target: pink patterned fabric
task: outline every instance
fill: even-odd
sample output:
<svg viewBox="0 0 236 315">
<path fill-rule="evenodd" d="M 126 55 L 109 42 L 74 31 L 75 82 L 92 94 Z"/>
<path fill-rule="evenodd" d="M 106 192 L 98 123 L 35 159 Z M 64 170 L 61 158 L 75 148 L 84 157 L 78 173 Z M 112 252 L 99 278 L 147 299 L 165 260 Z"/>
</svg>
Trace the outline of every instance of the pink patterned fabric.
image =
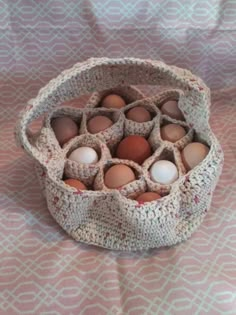
<svg viewBox="0 0 236 315">
<path fill-rule="evenodd" d="M 87 314 L 134 315 L 148 314 L 201 315 L 236 314 L 236 253 L 235 249 L 236 203 L 236 122 L 236 44 L 236 3 L 232 0 L 222 1 L 218 0 L 132 1 L 64 1 L 60 0 L 40 1 L 3 1 L 1 2 L 0 19 L 0 205 L 0 314 Z M 51 217 L 41 194 L 33 167 L 33 162 L 15 146 L 13 132 L 16 116 L 27 100 L 35 96 L 40 87 L 63 70 L 92 56 L 122 57 L 129 56 L 163 60 L 168 63 L 187 68 L 203 78 L 212 89 L 211 124 L 224 149 L 225 162 L 222 176 L 214 195 L 211 210 L 200 228 L 190 240 L 173 248 L 134 253 L 113 252 L 76 243 L 63 232 Z"/>
</svg>

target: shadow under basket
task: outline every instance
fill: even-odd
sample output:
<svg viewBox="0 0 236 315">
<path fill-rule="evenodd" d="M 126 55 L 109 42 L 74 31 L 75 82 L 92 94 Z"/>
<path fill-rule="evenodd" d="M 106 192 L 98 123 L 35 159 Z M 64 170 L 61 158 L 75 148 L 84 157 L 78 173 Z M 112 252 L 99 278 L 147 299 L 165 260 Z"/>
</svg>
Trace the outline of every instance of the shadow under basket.
<svg viewBox="0 0 236 315">
<path fill-rule="evenodd" d="M 17 141 L 29 155 L 33 157 L 36 163 L 36 169 L 42 190 L 47 202 L 48 209 L 53 217 L 68 234 L 77 241 L 95 245 L 115 250 L 134 251 L 173 245 L 188 239 L 200 225 L 210 207 L 211 198 L 221 172 L 223 163 L 223 153 L 220 145 L 209 125 L 210 92 L 202 80 L 186 70 L 164 64 L 163 62 L 130 58 L 113 59 L 105 58 L 92 58 L 65 71 L 43 88 L 35 99 L 30 100 L 26 108 L 21 114 L 16 127 L 16 135 Z M 121 190 L 76 190 L 65 185 L 62 179 L 64 165 L 67 166 L 66 154 L 80 143 L 89 145 L 89 141 L 94 141 L 95 149 L 98 142 L 101 158 L 93 175 L 91 171 L 91 185 L 111 157 L 108 146 L 100 139 L 86 135 L 79 136 L 73 140 L 63 149 L 53 150 L 50 156 L 46 155 L 44 150 L 40 149 L 40 141 L 36 146 L 28 139 L 27 127 L 42 114 L 51 110 L 56 105 L 95 91 L 96 95 L 87 103 L 84 110 L 91 110 L 98 105 L 98 101 L 104 91 L 115 91 L 117 86 L 122 93 L 126 90 L 133 93 L 136 100 L 143 95 L 136 90 L 121 88 L 135 85 L 156 85 L 181 90 L 181 96 L 179 100 L 179 108 L 184 113 L 186 124 L 192 128 L 196 134 L 208 144 L 210 151 L 204 160 L 188 173 L 182 172 L 177 180 L 171 185 L 167 195 L 155 201 L 142 203 L 127 197 Z M 140 191 L 150 190 L 144 166 L 140 172 Z M 51 134 L 44 128 L 45 138 L 50 141 Z M 162 147 L 157 147 L 152 155 L 157 156 Z M 73 176 L 73 166 L 66 170 Z M 76 164 L 77 178 L 81 169 Z M 160 123 L 160 119 L 155 119 L 155 124 Z M 160 138 L 160 145 L 163 145 Z"/>
</svg>

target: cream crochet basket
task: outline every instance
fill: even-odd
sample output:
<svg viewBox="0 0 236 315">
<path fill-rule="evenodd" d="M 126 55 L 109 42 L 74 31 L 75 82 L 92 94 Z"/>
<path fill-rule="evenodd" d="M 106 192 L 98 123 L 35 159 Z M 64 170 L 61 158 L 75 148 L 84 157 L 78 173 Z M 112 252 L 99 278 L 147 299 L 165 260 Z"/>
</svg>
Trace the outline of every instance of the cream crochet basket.
<svg viewBox="0 0 236 315">
<path fill-rule="evenodd" d="M 77 241 L 117 250 L 139 250 L 173 245 L 189 238 L 201 223 L 210 206 L 212 195 L 222 168 L 223 160 L 223 153 L 219 144 L 209 125 L 210 92 L 206 85 L 189 71 L 165 64 L 159 61 L 125 58 L 119 59 L 93 58 L 81 63 L 77 63 L 70 69 L 63 72 L 40 90 L 37 97 L 29 101 L 26 107 L 21 113 L 16 129 L 16 138 L 26 152 L 35 159 L 37 174 L 51 214 L 61 227 Z M 147 137 L 154 153 L 142 166 L 131 161 L 112 158 L 112 154 L 117 144 L 123 137 L 130 134 L 138 134 Z M 160 136 L 160 124 L 176 121 L 160 113 L 159 107 L 168 99 L 177 99 L 186 121 L 180 122 L 188 131 L 187 135 L 175 144 L 162 140 Z M 104 172 L 109 166 L 120 163 L 130 165 L 136 173 L 137 180 L 117 190 L 110 190 L 103 184 Z M 70 116 L 80 124 L 80 135 L 70 141 L 61 149 L 50 126 L 50 119 L 64 115 Z M 210 145 L 210 151 L 206 158 L 196 167 L 187 174 L 180 158 L 180 150 L 193 139 L 194 132 L 196 139 Z M 171 185 L 160 185 L 151 181 L 148 170 L 155 160 L 167 158 L 175 162 L 179 171 L 179 179 Z M 87 145 L 96 149 L 100 156 L 99 162 L 89 166 L 73 162 L 67 159 L 67 154 L 80 145 Z M 98 113 L 111 117 L 115 124 L 105 131 L 95 135 L 88 134 L 85 121 Z M 130 108 L 139 104 L 147 108 L 152 114 L 152 121 L 141 124 L 125 119 L 125 112 Z M 128 105 L 122 110 L 111 110 L 98 107 L 100 100 L 112 91 L 124 97 Z M 67 100 L 93 93 L 84 109 L 68 107 L 54 108 Z M 80 191 L 63 184 L 63 174 L 69 177 L 78 178 L 87 185 L 93 185 L 94 190 Z M 140 203 L 131 199 L 146 190 L 157 191 L 164 196 L 160 200 L 145 203 Z M 153 97 L 146 97 L 132 85 L 151 85 L 166 86 L 165 90 Z M 32 134 L 28 127 L 30 123 L 47 111 L 43 126 L 38 134 Z"/>
</svg>

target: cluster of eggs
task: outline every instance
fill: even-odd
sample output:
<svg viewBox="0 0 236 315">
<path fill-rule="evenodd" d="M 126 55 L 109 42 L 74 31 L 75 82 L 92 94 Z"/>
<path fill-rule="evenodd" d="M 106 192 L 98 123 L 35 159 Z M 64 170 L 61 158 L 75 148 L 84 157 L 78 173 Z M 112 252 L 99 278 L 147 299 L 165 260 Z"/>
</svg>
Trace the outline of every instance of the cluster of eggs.
<svg viewBox="0 0 236 315">
<path fill-rule="evenodd" d="M 130 160 L 140 165 L 153 154 L 152 149 L 147 139 L 139 135 L 129 135 L 122 139 L 118 144 L 114 153 L 114 157 L 126 160 Z M 116 164 L 107 169 L 104 175 L 104 183 L 108 189 L 119 189 L 123 186 L 135 180 L 136 176 L 134 170 L 130 167 L 124 164 Z M 154 162 L 149 169 L 150 177 L 153 182 L 164 185 L 168 185 L 174 183 L 178 179 L 179 175 L 177 167 L 172 161 L 162 159 Z M 59 143 L 62 147 L 70 140 L 79 135 L 79 128 L 75 121 L 69 117 L 65 116 L 52 119 L 51 124 L 52 128 Z M 209 147 L 202 143 L 198 142 L 191 142 L 184 147 L 181 152 L 182 161 L 186 171 L 189 171 L 199 164 L 207 155 L 209 151 Z M 68 159 L 83 164 L 93 164 L 98 162 L 99 158 L 98 154 L 94 148 L 86 146 L 81 146 L 68 154 Z M 160 132 L 162 140 L 174 143 L 183 138 L 186 134 L 186 129 L 178 123 L 168 123 L 160 127 Z M 108 117 L 104 115 L 97 115 L 88 120 L 87 125 L 87 129 L 90 134 L 96 134 L 112 126 L 114 122 Z M 127 119 L 141 124 L 152 120 L 152 114 L 145 108 L 139 105 L 128 110 L 125 114 Z M 167 100 L 160 108 L 162 114 L 178 121 L 184 121 L 184 116 L 179 108 L 177 100 Z M 99 106 L 106 108 L 119 110 L 126 106 L 126 101 L 120 96 L 115 94 L 111 94 L 104 97 Z M 136 201 L 147 202 L 161 198 L 161 194 L 157 192 L 149 191 L 136 196 Z M 82 181 L 72 178 L 68 178 L 63 181 L 68 185 L 80 190 L 87 190 L 88 188 Z"/>
</svg>

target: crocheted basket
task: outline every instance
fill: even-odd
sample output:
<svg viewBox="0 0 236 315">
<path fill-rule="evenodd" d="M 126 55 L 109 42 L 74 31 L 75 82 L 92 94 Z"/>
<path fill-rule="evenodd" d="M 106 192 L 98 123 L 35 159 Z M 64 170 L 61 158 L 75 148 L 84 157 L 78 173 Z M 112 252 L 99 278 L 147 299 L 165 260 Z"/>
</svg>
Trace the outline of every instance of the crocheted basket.
<svg viewBox="0 0 236 315">
<path fill-rule="evenodd" d="M 188 71 L 156 61 L 130 58 L 115 59 L 95 58 L 77 64 L 54 79 L 41 89 L 35 99 L 30 100 L 20 116 L 16 131 L 16 138 L 26 152 L 35 159 L 37 174 L 51 214 L 63 229 L 77 241 L 118 250 L 139 250 L 172 245 L 187 239 L 200 225 L 210 206 L 212 195 L 222 168 L 223 160 L 223 153 L 219 144 L 209 125 L 210 91 L 201 80 Z M 112 158 L 113 150 L 122 137 L 130 134 L 138 134 L 147 137 L 154 152 L 152 156 L 141 166 L 131 161 Z M 177 122 L 169 117 L 161 114 L 159 108 L 167 99 L 178 99 L 179 107 L 185 115 L 185 122 L 180 122 L 188 131 L 184 138 L 173 144 L 160 138 L 160 123 Z M 109 166 L 121 163 L 131 166 L 137 175 L 137 180 L 117 190 L 109 189 L 103 184 L 104 172 Z M 50 124 L 50 119 L 64 115 L 70 116 L 80 124 L 80 134 L 61 148 L 56 139 Z M 160 185 L 151 180 L 148 170 L 153 162 L 166 157 L 175 162 L 179 171 L 179 179 L 171 185 Z M 206 158 L 196 167 L 187 173 L 180 158 L 180 150 L 193 139 L 193 132 L 196 139 L 209 145 L 210 151 Z M 98 163 L 91 165 L 78 164 L 67 159 L 67 154 L 80 145 L 88 145 L 96 149 L 100 157 Z M 87 120 L 98 112 L 113 118 L 114 123 L 112 127 L 95 135 L 89 134 L 86 127 Z M 98 107 L 101 98 L 112 92 L 117 93 L 124 97 L 129 104 L 122 110 L 111 110 Z M 125 119 L 125 112 L 140 103 L 149 110 L 153 117 L 152 121 L 141 124 Z M 147 98 L 131 85 L 154 85 L 170 87 L 156 96 Z M 73 98 L 93 93 L 84 109 L 66 107 L 54 108 L 60 104 Z M 79 191 L 63 183 L 63 174 L 81 180 L 87 185 L 93 185 L 94 190 Z M 147 190 L 157 191 L 163 195 L 161 199 L 146 203 L 140 203 L 132 198 Z M 29 130 L 28 125 L 46 111 L 48 114 L 39 133 L 34 136 Z"/>
</svg>

